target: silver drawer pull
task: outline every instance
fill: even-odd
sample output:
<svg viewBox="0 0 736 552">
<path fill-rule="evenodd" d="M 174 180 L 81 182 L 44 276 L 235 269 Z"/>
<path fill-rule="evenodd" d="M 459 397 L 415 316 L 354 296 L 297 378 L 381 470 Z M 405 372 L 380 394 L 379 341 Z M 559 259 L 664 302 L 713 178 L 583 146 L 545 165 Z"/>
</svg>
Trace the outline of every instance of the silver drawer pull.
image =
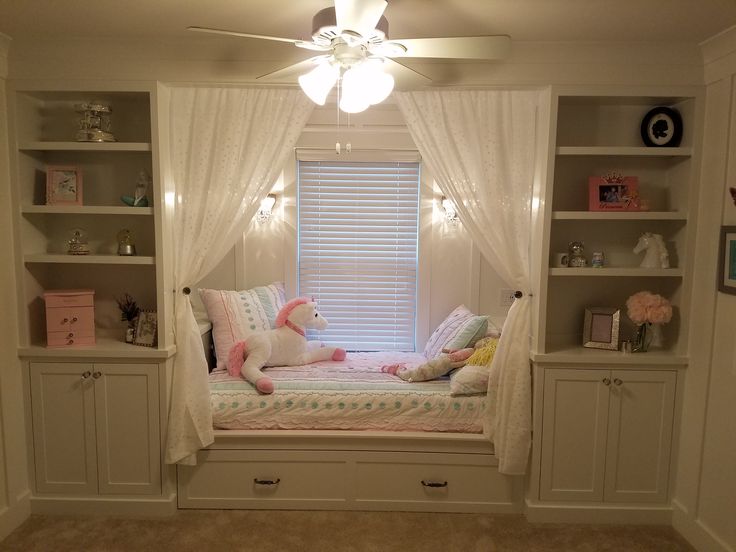
<svg viewBox="0 0 736 552">
<path fill-rule="evenodd" d="M 603 377 L 602 381 L 606 386 L 610 386 L 611 382 L 610 378 L 606 378 L 608 377 L 604 378 Z"/>
<path fill-rule="evenodd" d="M 86 371 L 81 375 L 82 379 L 86 379 L 90 377 L 91 376 L 91 372 L 90 371 Z"/>
<path fill-rule="evenodd" d="M 621 386 L 623 383 L 622 379 L 616 378 L 613 380 L 616 386 Z"/>
<path fill-rule="evenodd" d="M 100 378 L 102 374 L 100 371 L 95 371 L 92 375 L 93 378 L 96 379 Z"/>
<path fill-rule="evenodd" d="M 425 487 L 434 488 L 443 488 L 448 486 L 448 482 L 447 481 L 441 482 L 443 483 L 421 480 L 421 484 Z"/>
<path fill-rule="evenodd" d="M 280 477 L 275 480 L 270 480 L 254 478 L 254 484 L 258 485 L 262 485 L 269 486 L 278 485 L 280 482 Z"/>
</svg>

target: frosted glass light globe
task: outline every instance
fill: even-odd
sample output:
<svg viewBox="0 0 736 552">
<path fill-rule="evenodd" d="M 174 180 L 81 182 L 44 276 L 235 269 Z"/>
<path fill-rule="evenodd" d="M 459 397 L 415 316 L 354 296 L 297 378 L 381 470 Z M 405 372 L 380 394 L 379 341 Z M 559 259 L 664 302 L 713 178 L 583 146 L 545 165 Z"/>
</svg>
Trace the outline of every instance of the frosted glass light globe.
<svg viewBox="0 0 736 552">
<path fill-rule="evenodd" d="M 319 105 L 324 105 L 326 101 L 327 96 L 337 81 L 340 71 L 339 67 L 328 62 L 322 62 L 309 72 L 299 77 L 298 81 L 305 94 L 315 103 Z"/>
</svg>

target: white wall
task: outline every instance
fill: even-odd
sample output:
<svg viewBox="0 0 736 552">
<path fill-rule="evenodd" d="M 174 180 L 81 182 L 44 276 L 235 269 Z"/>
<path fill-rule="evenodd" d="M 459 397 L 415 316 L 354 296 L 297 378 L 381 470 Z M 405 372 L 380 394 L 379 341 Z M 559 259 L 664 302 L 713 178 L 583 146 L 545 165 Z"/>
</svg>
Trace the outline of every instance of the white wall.
<svg viewBox="0 0 736 552">
<path fill-rule="evenodd" d="M 21 366 L 16 354 L 18 332 L 16 323 L 17 315 L 16 290 L 14 268 L 11 263 L 5 262 L 0 264 L 0 371 L 0 540 L 7 535 L 28 517 L 30 513 L 24 418 Z M 0 162 L 0 233 L 6 246 L 5 259 L 13 258 L 7 249 L 8 239 L 13 235 L 12 226 L 8 148 L 8 129 L 5 82 L 7 71 L 6 57 L 9 41 L 0 33 L 0 107 Z"/>
<path fill-rule="evenodd" d="M 721 225 L 736 225 L 736 207 L 727 190 L 736 181 L 736 29 L 704 45 L 707 85 L 706 115 L 697 244 L 690 347 L 691 362 L 685 376 L 675 498 L 674 526 L 702 551 L 736 551 L 736 425 L 736 301 L 736 296 L 716 292 L 719 229 Z"/>
</svg>

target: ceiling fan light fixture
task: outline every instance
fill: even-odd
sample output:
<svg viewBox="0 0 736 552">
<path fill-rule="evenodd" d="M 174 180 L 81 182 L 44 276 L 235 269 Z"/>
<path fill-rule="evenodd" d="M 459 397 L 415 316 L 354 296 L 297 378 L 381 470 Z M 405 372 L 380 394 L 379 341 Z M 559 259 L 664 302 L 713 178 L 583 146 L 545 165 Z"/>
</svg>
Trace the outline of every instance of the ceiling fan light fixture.
<svg viewBox="0 0 736 552">
<path fill-rule="evenodd" d="M 394 88 L 394 80 L 391 75 L 383 71 L 381 59 L 367 59 L 362 62 L 352 66 L 343 74 L 342 87 L 342 97 L 340 103 L 340 110 L 349 113 L 357 113 L 365 110 L 371 105 L 375 105 L 385 100 Z"/>
<path fill-rule="evenodd" d="M 302 75 L 298 79 L 299 85 L 307 96 L 315 103 L 319 105 L 324 105 L 327 97 L 330 92 L 339 78 L 340 70 L 339 66 L 333 64 L 327 61 L 324 61 L 307 73 Z"/>
<path fill-rule="evenodd" d="M 358 113 L 367 109 L 371 104 L 369 98 L 369 91 L 366 87 L 366 83 L 361 70 L 361 64 L 357 64 L 346 70 L 342 78 L 342 91 L 339 106 L 342 111 L 348 113 Z"/>
<path fill-rule="evenodd" d="M 362 65 L 361 70 L 365 85 L 369 103 L 373 105 L 383 102 L 390 94 L 394 87 L 394 78 L 389 74 L 383 71 L 383 62 L 378 59 L 368 59 Z"/>
</svg>

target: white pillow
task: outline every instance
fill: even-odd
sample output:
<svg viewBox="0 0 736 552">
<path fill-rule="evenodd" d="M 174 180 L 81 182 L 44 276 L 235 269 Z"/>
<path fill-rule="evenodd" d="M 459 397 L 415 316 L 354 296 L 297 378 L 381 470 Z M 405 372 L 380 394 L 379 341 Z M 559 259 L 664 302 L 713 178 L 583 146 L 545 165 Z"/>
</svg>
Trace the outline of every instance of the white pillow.
<svg viewBox="0 0 736 552">
<path fill-rule="evenodd" d="M 462 304 L 449 314 L 446 318 L 434 331 L 427 342 L 424 351 L 424 355 L 429 361 L 435 358 L 445 349 L 459 349 L 473 346 L 476 341 L 485 335 L 489 319 L 485 316 L 476 316 Z"/>
<path fill-rule="evenodd" d="M 212 333 L 217 363 L 215 370 L 219 371 L 226 370 L 229 351 L 236 342 L 240 341 L 255 331 L 273 329 L 276 316 L 285 303 L 285 292 L 284 283 L 278 282 L 265 286 L 260 286 L 247 290 L 239 291 L 200 289 L 199 293 L 213 327 Z"/>
<path fill-rule="evenodd" d="M 490 366 L 466 365 L 451 375 L 450 384 L 450 392 L 452 396 L 463 395 L 469 395 L 487 393 L 488 383 L 490 371 Z"/>
</svg>

